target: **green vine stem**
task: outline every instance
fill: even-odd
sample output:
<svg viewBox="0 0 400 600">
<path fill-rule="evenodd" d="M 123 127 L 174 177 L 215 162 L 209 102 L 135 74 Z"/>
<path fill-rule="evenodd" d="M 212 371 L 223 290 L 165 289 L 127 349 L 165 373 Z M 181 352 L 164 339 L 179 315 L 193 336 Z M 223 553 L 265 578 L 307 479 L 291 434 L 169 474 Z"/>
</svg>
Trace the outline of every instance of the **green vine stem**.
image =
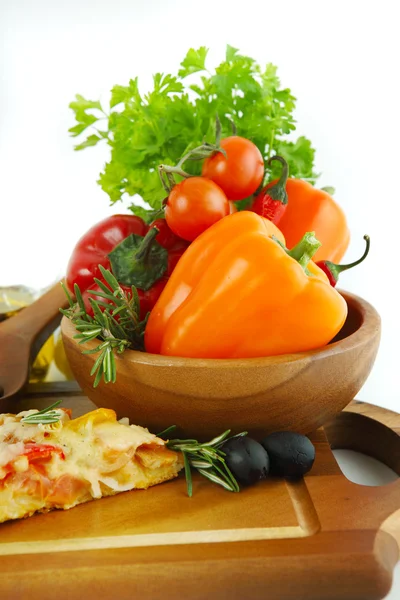
<svg viewBox="0 0 400 600">
<path fill-rule="evenodd" d="M 186 178 L 193 177 L 189 173 L 185 172 L 182 168 L 184 164 L 187 160 L 202 160 L 210 157 L 217 152 L 221 152 L 226 158 L 227 156 L 225 150 L 220 147 L 221 136 L 222 130 L 220 121 L 218 115 L 216 116 L 215 137 L 215 143 L 213 144 L 206 142 L 186 153 L 179 161 L 176 166 L 166 165 L 162 164 L 158 166 L 158 173 L 163 187 L 168 194 L 169 194 L 176 183 L 174 179 L 174 175 Z M 236 134 L 236 126 L 229 118 L 235 136 Z"/>
</svg>

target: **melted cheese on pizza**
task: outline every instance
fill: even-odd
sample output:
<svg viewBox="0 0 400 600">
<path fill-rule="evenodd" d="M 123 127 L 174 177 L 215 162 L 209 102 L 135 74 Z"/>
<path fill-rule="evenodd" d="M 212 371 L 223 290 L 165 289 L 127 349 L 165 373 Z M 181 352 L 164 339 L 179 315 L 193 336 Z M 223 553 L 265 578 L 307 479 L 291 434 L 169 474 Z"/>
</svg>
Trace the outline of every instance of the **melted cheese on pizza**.
<svg viewBox="0 0 400 600">
<path fill-rule="evenodd" d="M 183 466 L 181 455 L 167 449 L 164 441 L 144 428 L 117 421 L 114 410 L 99 409 L 73 420 L 65 410 L 59 409 L 60 420 L 56 423 L 46 425 L 23 423 L 22 418 L 38 411 L 21 412 L 17 415 L 0 415 L 0 523 L 6 520 L 29 516 L 37 511 L 45 512 L 54 508 L 68 509 L 83 502 L 133 489 L 143 489 L 175 477 Z"/>
</svg>

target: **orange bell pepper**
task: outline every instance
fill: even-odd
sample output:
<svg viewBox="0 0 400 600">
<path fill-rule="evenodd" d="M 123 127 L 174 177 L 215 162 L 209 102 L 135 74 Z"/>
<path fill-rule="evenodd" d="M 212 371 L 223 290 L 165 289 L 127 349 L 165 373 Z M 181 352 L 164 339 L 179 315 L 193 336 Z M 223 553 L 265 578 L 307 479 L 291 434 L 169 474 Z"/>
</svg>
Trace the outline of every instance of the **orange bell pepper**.
<svg viewBox="0 0 400 600">
<path fill-rule="evenodd" d="M 285 248 L 282 234 L 273 223 L 250 211 L 241 211 L 225 217 L 199 236 L 184 253 L 151 313 L 145 331 L 145 347 L 147 352 L 176 356 L 206 358 L 240 358 L 268 356 L 310 350 L 327 344 L 341 329 L 347 314 L 347 305 L 342 296 L 331 286 L 325 273 L 311 261 L 311 256 L 320 245 L 310 232 L 291 252 Z"/>
<path fill-rule="evenodd" d="M 289 249 L 298 243 L 306 232 L 313 231 L 317 239 L 322 243 L 314 257 L 314 261 L 328 260 L 335 263 L 340 262 L 346 251 L 350 240 L 350 234 L 344 212 L 332 197 L 325 191 L 316 188 L 303 180 L 288 178 L 286 185 L 286 189 L 288 196 L 288 202 L 285 212 L 277 224 L 284 235 Z"/>
</svg>

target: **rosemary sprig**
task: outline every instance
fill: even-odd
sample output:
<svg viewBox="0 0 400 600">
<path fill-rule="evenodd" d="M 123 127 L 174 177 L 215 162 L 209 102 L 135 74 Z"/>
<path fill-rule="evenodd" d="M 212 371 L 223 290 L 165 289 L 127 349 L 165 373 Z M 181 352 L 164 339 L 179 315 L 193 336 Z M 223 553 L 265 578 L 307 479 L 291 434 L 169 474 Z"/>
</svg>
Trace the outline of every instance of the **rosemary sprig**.
<svg viewBox="0 0 400 600">
<path fill-rule="evenodd" d="M 96 278 L 93 281 L 99 286 L 100 291 L 88 291 L 104 300 L 88 299 L 93 310 L 93 317 L 87 313 L 79 286 L 75 284 L 74 289 L 76 300 L 75 302 L 63 283 L 63 288 L 69 302 L 69 309 L 60 309 L 61 313 L 72 321 L 78 332 L 74 338 L 79 340 L 79 344 L 84 344 L 97 338 L 100 342 L 94 349 L 81 351 L 85 354 L 99 354 L 94 364 L 90 374 L 94 376 L 93 387 L 97 387 L 102 378 L 107 383 L 116 381 L 116 366 L 114 353 L 121 354 L 128 348 L 139 350 L 144 350 L 144 331 L 147 320 L 139 321 L 140 305 L 137 289 L 132 285 L 130 292 L 125 292 L 120 286 L 116 278 L 110 271 L 99 265 L 100 272 L 106 283 Z"/>
<path fill-rule="evenodd" d="M 62 402 L 59 400 L 53 404 L 48 407 L 37 412 L 26 416 L 21 419 L 21 422 L 31 424 L 44 424 L 55 423 L 59 421 L 61 416 L 59 412 L 52 409 L 58 406 Z"/>
<path fill-rule="evenodd" d="M 190 439 L 182 440 L 178 439 L 168 440 L 165 445 L 170 449 L 182 453 L 183 455 L 188 496 L 191 497 L 193 492 L 191 467 L 195 469 L 204 477 L 232 492 L 239 492 L 240 488 L 235 478 L 225 462 L 225 454 L 220 448 L 228 439 L 247 435 L 247 432 L 242 432 L 230 437 L 230 429 L 220 435 L 208 442 L 200 443 L 194 439 Z M 172 426 L 161 432 L 157 437 L 165 437 L 166 433 L 172 430 L 176 426 Z"/>
</svg>

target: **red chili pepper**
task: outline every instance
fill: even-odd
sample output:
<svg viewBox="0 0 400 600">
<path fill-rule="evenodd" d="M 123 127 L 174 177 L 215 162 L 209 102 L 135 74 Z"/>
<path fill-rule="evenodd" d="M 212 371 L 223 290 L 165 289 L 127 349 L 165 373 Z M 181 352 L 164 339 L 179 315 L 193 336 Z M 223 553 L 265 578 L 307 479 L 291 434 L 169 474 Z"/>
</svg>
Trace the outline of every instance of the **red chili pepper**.
<svg viewBox="0 0 400 600">
<path fill-rule="evenodd" d="M 285 212 L 288 201 L 288 198 L 286 190 L 286 184 L 288 177 L 288 164 L 281 156 L 275 155 L 268 160 L 267 164 L 270 165 L 273 160 L 280 161 L 283 167 L 280 179 L 273 185 L 270 184 L 264 187 L 254 200 L 251 210 L 269 220 L 275 224 L 277 224 Z"/>
<path fill-rule="evenodd" d="M 57 454 L 63 459 L 65 459 L 65 455 L 61 448 L 53 445 L 47 444 L 40 444 L 29 442 L 24 444 L 24 455 L 28 457 L 29 462 L 34 461 L 40 459 L 46 459 L 50 458 L 53 454 Z"/>
<path fill-rule="evenodd" d="M 368 235 L 364 235 L 364 239 L 366 243 L 366 247 L 364 252 L 362 256 L 356 261 L 352 263 L 344 265 L 336 264 L 331 262 L 327 260 L 319 261 L 316 264 L 324 271 L 327 276 L 332 287 L 335 287 L 338 281 L 340 273 L 343 271 L 350 269 L 364 261 L 367 256 L 369 252 L 370 246 L 370 239 Z"/>
</svg>

